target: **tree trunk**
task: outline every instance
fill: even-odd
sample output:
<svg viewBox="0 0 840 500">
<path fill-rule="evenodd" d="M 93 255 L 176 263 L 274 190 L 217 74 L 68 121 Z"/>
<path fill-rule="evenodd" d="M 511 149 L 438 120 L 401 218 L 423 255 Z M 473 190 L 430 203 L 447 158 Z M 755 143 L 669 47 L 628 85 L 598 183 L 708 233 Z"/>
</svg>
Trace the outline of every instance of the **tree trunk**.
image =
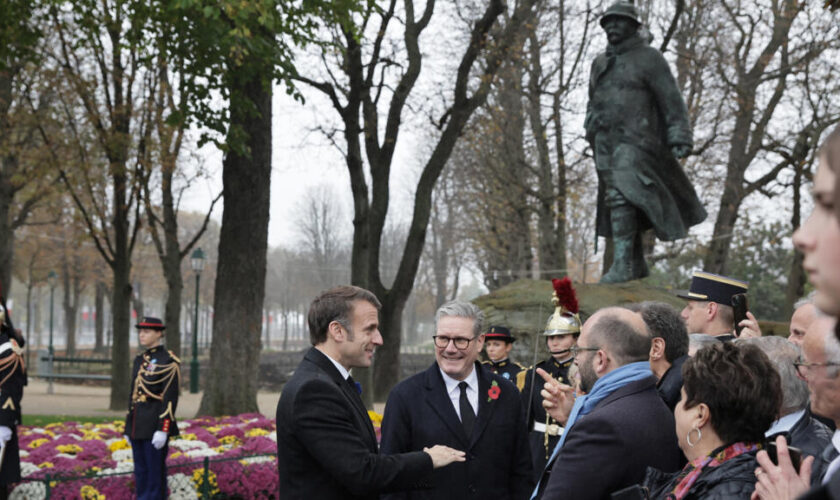
<svg viewBox="0 0 840 500">
<path fill-rule="evenodd" d="M 804 287 L 806 279 L 803 267 L 804 255 L 794 248 L 794 253 L 790 269 L 786 291 L 784 317 L 790 317 L 793 312 L 793 306 L 796 301 L 804 295 Z M 791 218 L 791 226 L 794 231 L 800 227 L 801 223 L 801 191 L 804 166 L 801 163 L 794 166 L 795 169 L 792 188 L 793 192 L 793 210 Z"/>
<path fill-rule="evenodd" d="M 400 342 L 386 342 L 376 350 L 376 361 L 374 369 L 374 394 L 377 401 L 384 401 L 392 388 L 400 379 L 400 365 L 399 360 Z M 406 299 L 393 300 L 389 297 L 382 301 L 383 306 L 380 315 L 380 330 L 389 332 L 391 338 L 402 339 L 402 316 L 405 305 Z"/>
<path fill-rule="evenodd" d="M 119 259 L 114 263 L 113 274 L 112 308 L 111 347 L 111 392 L 109 409 L 114 410 L 127 410 L 130 388 L 130 337 L 131 301 L 132 291 L 130 283 L 130 263 L 126 252 L 123 258 Z M 124 245 L 124 251 L 127 251 L 127 245 Z M 126 239 L 121 240 L 126 244 Z M 125 225 L 127 229 L 127 220 Z"/>
<path fill-rule="evenodd" d="M 205 390 L 198 414 L 225 415 L 259 411 L 256 399 L 261 333 L 261 319 L 265 288 L 267 238 L 269 214 L 272 141 L 271 136 L 271 86 L 263 84 L 259 71 L 253 70 L 249 78 L 232 76 L 230 111 L 231 127 L 245 133 L 250 156 L 243 155 L 234 150 L 227 153 L 223 162 L 223 187 L 225 198 L 220 234 L 214 302 L 213 333 L 208 374 L 204 374 Z M 250 60 L 251 69 L 260 67 L 261 60 Z M 232 360 L 238 366 L 231 370 Z"/>
<path fill-rule="evenodd" d="M 14 171 L 14 158 L 2 154 L 0 158 L 0 173 L 0 295 L 9 298 L 11 292 L 15 234 L 12 227 L 11 214 L 11 207 L 15 193 L 9 173 Z"/>
</svg>

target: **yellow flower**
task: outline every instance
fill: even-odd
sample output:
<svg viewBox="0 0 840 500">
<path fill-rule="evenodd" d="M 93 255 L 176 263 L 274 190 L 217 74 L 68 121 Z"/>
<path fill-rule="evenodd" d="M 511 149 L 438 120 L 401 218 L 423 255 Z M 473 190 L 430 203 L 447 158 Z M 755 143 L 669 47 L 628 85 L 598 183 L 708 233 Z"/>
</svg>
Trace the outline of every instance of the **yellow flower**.
<svg viewBox="0 0 840 500">
<path fill-rule="evenodd" d="M 239 444 L 240 444 L 240 440 L 235 436 L 233 435 L 229 435 L 224 437 L 223 437 L 218 441 L 223 445 L 231 445 L 235 446 Z"/>
<path fill-rule="evenodd" d="M 131 447 L 128 442 L 124 438 L 117 441 L 112 442 L 108 447 L 109 451 L 112 452 L 123 449 L 127 449 Z"/>
<path fill-rule="evenodd" d="M 180 451 L 175 451 L 177 452 L 172 453 L 169 458 L 172 459 L 182 456 L 184 454 Z"/>
<path fill-rule="evenodd" d="M 41 438 L 33 441 L 29 443 L 28 447 L 34 449 L 50 441 L 49 439 L 45 438 Z"/>
<path fill-rule="evenodd" d="M 80 495 L 82 500 L 105 500 L 106 497 L 97 490 L 91 485 L 84 485 L 80 490 Z"/>
<path fill-rule="evenodd" d="M 251 437 L 264 436 L 269 434 L 269 431 L 266 430 L 261 428 L 254 428 L 246 432 L 246 437 Z"/>
<path fill-rule="evenodd" d="M 46 461 L 38 465 L 39 468 L 53 468 L 54 466 L 54 464 L 50 462 Z"/>
<path fill-rule="evenodd" d="M 180 439 L 189 440 L 197 440 L 197 436 L 193 433 L 184 433 L 179 436 Z"/>
<path fill-rule="evenodd" d="M 382 415 L 374 411 L 370 410 L 368 410 L 368 414 L 371 421 L 374 426 L 381 426 L 382 421 L 383 417 Z"/>
<path fill-rule="evenodd" d="M 75 454 L 82 452 L 84 450 L 80 446 L 73 444 L 69 444 L 65 445 L 61 445 L 57 446 L 56 450 L 60 453 Z"/>
<path fill-rule="evenodd" d="M 220 426 L 209 426 L 211 427 L 207 427 L 206 430 L 214 434 L 215 434 L 221 430 L 223 428 Z"/>
<path fill-rule="evenodd" d="M 205 476 L 203 469 L 194 469 L 192 476 L 192 481 L 194 485 L 197 492 L 202 492 L 202 488 Z M 208 480 L 210 492 L 211 496 L 212 495 L 218 494 L 220 491 L 218 487 L 215 473 L 212 471 L 208 471 Z"/>
</svg>

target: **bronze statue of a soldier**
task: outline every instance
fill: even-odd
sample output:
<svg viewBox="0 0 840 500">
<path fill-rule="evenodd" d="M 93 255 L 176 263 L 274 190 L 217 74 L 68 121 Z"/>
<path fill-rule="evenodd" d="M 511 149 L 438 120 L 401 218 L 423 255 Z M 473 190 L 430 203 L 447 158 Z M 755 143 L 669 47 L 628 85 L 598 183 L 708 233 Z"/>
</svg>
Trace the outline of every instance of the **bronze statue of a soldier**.
<svg viewBox="0 0 840 500">
<path fill-rule="evenodd" d="M 692 148 L 693 140 L 685 103 L 666 60 L 658 50 L 649 46 L 649 40 L 638 32 L 641 24 L 635 5 L 622 0 L 607 9 L 599 21 L 610 43 L 606 51 L 595 58 L 591 68 L 588 106 L 585 121 L 586 137 L 593 149 L 599 182 L 596 231 L 598 236 L 613 237 L 614 255 L 612 266 L 600 282 L 614 283 L 643 278 L 649 274 L 643 254 L 642 233 L 652 227 L 660 240 L 672 241 L 686 236 L 688 228 L 703 221 L 707 214 L 677 159 L 686 157 Z"/>
</svg>

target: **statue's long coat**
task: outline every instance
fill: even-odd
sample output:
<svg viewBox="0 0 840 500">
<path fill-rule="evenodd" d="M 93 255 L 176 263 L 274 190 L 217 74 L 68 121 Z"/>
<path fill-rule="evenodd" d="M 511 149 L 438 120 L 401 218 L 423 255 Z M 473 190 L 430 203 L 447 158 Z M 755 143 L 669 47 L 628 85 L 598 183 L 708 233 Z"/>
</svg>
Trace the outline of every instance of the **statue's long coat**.
<svg viewBox="0 0 840 500">
<path fill-rule="evenodd" d="M 686 236 L 688 228 L 703 221 L 707 215 L 683 169 L 669 149 L 674 145 L 692 145 L 692 134 L 684 101 L 669 67 L 662 54 L 636 34 L 615 47 L 611 46 L 593 61 L 590 77 L 589 99 L 585 124 L 587 138 L 593 146 L 599 179 L 597 226 L 597 235 L 611 237 L 609 209 L 605 202 L 605 184 L 609 183 L 644 214 L 641 229 L 653 227 L 659 240 L 672 241 Z"/>
</svg>

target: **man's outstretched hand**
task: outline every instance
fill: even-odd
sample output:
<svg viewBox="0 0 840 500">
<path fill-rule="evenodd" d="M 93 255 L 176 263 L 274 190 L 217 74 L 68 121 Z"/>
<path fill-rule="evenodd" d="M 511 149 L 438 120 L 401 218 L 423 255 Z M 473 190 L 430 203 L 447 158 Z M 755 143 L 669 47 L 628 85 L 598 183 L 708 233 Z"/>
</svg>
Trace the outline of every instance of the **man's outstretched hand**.
<svg viewBox="0 0 840 500">
<path fill-rule="evenodd" d="M 565 425 L 571 412 L 575 400 L 573 387 L 561 383 L 544 370 L 537 367 L 537 373 L 542 377 L 545 382 L 541 395 L 543 398 L 543 406 L 549 415 L 562 425 Z"/>
<path fill-rule="evenodd" d="M 442 445 L 436 445 L 431 448 L 427 447 L 422 450 L 432 457 L 433 465 L 435 469 L 446 466 L 453 462 L 465 462 L 465 452 Z"/>
</svg>

